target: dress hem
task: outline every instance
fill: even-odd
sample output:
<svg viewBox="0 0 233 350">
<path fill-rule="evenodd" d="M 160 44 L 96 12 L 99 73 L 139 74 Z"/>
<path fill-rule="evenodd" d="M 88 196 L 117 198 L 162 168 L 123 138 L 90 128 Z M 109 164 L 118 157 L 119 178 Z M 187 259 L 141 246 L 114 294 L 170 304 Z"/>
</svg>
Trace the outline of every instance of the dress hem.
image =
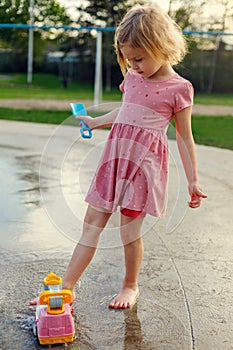
<svg viewBox="0 0 233 350">
<path fill-rule="evenodd" d="M 114 209 L 106 208 L 96 205 L 96 203 L 91 203 L 89 200 L 88 202 L 85 198 L 85 202 L 98 211 L 98 208 L 100 212 L 110 213 L 112 214 L 117 212 L 118 208 L 122 208 L 131 210 L 140 211 L 148 215 L 158 218 L 162 218 L 166 217 L 166 212 L 160 214 L 156 213 L 157 214 L 153 213 L 153 215 L 151 212 L 145 211 L 142 209 L 134 208 L 122 207 L 119 205 Z"/>
</svg>

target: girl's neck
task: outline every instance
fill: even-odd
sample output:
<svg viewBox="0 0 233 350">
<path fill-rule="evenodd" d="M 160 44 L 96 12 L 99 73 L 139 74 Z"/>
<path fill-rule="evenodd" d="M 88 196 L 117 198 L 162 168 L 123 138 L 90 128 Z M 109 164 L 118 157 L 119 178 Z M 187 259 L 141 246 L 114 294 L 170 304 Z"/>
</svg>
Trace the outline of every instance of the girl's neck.
<svg viewBox="0 0 233 350">
<path fill-rule="evenodd" d="M 143 79 L 150 81 L 164 81 L 169 79 L 175 75 L 176 73 L 170 64 L 166 64 L 168 65 L 161 65 L 161 66 L 154 74 L 149 77 Z"/>
</svg>

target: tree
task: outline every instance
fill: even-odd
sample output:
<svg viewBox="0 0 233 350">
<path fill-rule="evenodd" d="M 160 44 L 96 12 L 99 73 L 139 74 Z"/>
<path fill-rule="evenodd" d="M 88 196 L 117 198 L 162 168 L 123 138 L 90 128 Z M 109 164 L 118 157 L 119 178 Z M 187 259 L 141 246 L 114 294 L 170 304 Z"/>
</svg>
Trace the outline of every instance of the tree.
<svg viewBox="0 0 233 350">
<path fill-rule="evenodd" d="M 57 0 L 35 0 L 34 13 L 34 20 L 35 24 L 56 25 L 70 23 L 70 19 L 66 14 L 65 8 L 60 5 Z M 25 24 L 29 23 L 29 0 L 2 0 L 0 3 L 0 23 L 4 23 Z M 0 47 L 14 49 L 18 53 L 21 59 L 25 59 L 27 54 L 28 36 L 28 29 L 4 28 L 6 29 L 0 29 Z M 44 48 L 48 40 L 56 39 L 55 38 L 57 34 L 51 30 L 50 31 L 34 30 L 35 56 L 38 57 Z"/>
<path fill-rule="evenodd" d="M 224 85 L 227 91 L 229 91 L 226 82 L 220 86 L 222 76 L 228 76 L 232 75 L 232 51 L 226 51 L 225 47 L 226 37 L 219 36 L 197 35 L 188 36 L 189 51 L 192 55 L 187 55 L 183 63 L 177 68 L 188 78 L 194 83 L 196 88 L 206 92 L 219 91 L 224 91 Z M 233 11 L 233 4 L 232 0 L 214 0 L 210 2 L 205 0 L 170 0 L 169 5 L 169 15 L 180 25 L 182 29 L 188 30 L 209 31 L 219 31 L 224 32 L 230 29 Z"/>
<path fill-rule="evenodd" d="M 195 0 L 170 0 L 168 13 L 180 27 L 183 30 L 189 31 L 196 30 L 200 30 L 198 20 L 201 16 L 205 2 L 203 1 L 199 1 L 199 5 L 198 7 Z M 180 73 L 197 85 L 202 85 L 203 79 L 203 71 L 200 69 L 197 73 L 196 69 L 195 64 L 199 59 L 199 51 L 198 47 L 199 41 L 199 37 L 195 36 L 187 35 L 186 37 L 188 45 L 188 54 L 185 58 L 176 68 Z M 199 79 L 199 82 L 196 81 Z M 195 77 L 195 79 L 192 78 Z"/>
<path fill-rule="evenodd" d="M 82 5 L 76 9 L 80 12 L 78 23 L 83 26 L 89 26 L 112 27 L 116 27 L 123 17 L 129 8 L 136 4 L 145 4 L 144 0 L 139 1 L 133 0 L 129 1 L 117 0 L 89 0 L 87 6 Z M 106 89 L 110 91 L 111 85 L 111 70 L 112 66 L 116 63 L 116 59 L 113 47 L 113 42 L 114 32 L 103 32 L 103 49 L 104 57 Z"/>
<path fill-rule="evenodd" d="M 233 11 L 233 4 L 232 0 L 216 0 L 216 4 L 223 10 L 218 15 L 210 26 L 209 30 L 212 30 L 224 32 L 228 29 L 228 20 L 232 19 Z M 223 39 L 220 35 L 216 41 L 216 46 L 213 55 L 212 64 L 212 68 L 210 72 L 209 83 L 207 89 L 208 93 L 212 93 L 214 86 L 216 77 L 216 73 L 217 67 L 221 52 L 225 51 L 224 50 L 224 46 Z"/>
</svg>

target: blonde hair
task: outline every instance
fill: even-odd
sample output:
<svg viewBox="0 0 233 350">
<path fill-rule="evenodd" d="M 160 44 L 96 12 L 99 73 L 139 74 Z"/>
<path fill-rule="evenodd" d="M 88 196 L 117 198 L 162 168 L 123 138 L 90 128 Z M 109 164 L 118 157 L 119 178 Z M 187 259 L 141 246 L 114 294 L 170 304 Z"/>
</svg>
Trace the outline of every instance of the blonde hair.
<svg viewBox="0 0 233 350">
<path fill-rule="evenodd" d="M 127 61 L 122 54 L 121 49 L 121 44 L 128 44 L 135 48 L 142 48 L 154 59 L 162 64 L 167 63 L 174 65 L 178 64 L 183 58 L 187 51 L 186 41 L 178 25 L 165 13 L 156 5 L 152 5 L 148 6 L 135 7 L 128 11 L 119 25 L 116 30 L 114 42 L 118 62 L 124 75 L 129 67 Z"/>
</svg>

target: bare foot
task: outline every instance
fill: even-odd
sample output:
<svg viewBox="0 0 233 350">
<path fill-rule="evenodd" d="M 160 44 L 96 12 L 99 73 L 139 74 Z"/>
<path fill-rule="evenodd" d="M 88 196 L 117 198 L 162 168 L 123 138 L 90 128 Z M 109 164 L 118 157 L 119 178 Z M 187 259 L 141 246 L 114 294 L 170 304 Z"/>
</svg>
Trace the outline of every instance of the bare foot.
<svg viewBox="0 0 233 350">
<path fill-rule="evenodd" d="M 134 289 L 136 288 L 123 287 L 119 294 L 116 297 L 109 305 L 109 308 L 120 309 L 124 309 L 132 307 L 136 302 L 139 294 L 139 290 L 138 288 Z"/>
</svg>

